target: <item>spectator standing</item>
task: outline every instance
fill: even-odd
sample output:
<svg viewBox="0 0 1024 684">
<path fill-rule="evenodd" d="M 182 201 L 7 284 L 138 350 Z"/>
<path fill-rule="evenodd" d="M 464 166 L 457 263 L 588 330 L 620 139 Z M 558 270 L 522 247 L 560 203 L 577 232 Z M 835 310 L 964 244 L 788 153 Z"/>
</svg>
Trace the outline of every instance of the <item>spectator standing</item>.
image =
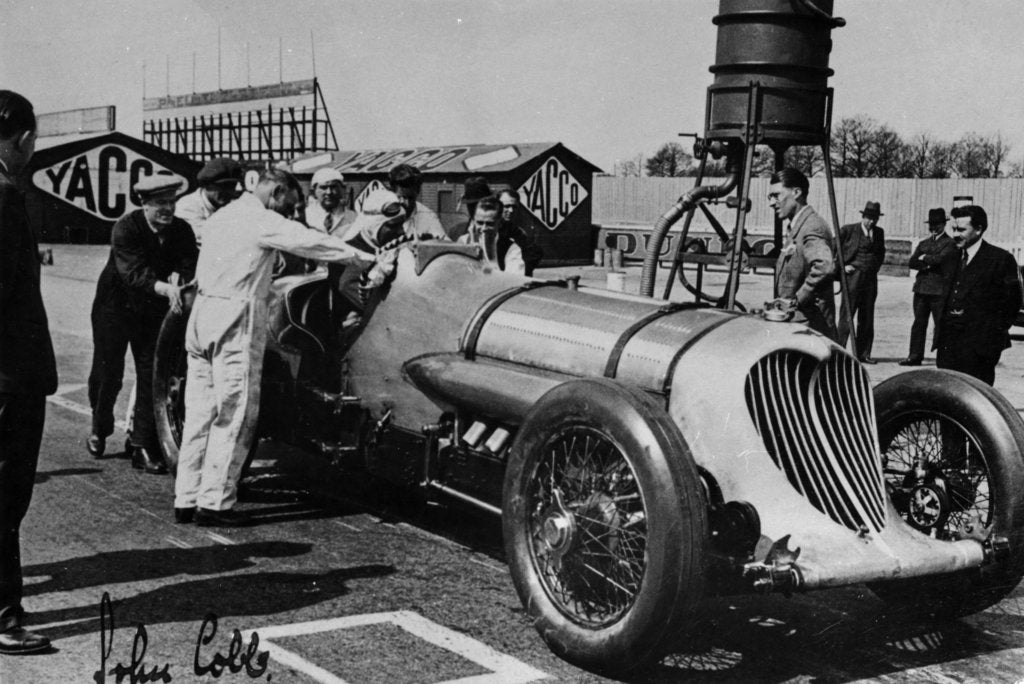
<svg viewBox="0 0 1024 684">
<path fill-rule="evenodd" d="M 466 243 L 465 237 L 470 230 L 474 220 L 477 204 L 482 200 L 495 197 L 484 176 L 468 177 L 463 183 L 463 193 L 458 202 L 466 209 L 467 217 L 465 221 L 456 224 L 447 232 L 450 240 Z"/>
<path fill-rule="evenodd" d="M 983 240 L 983 236 L 988 226 L 986 213 L 981 206 L 970 205 L 953 208 L 953 239 L 959 251 L 957 263 L 939 324 L 937 367 L 969 374 L 990 385 L 994 384 L 995 368 L 1004 349 L 1010 347 L 1009 330 L 1020 307 L 1022 296 L 1018 266 L 1010 253 Z"/>
<path fill-rule="evenodd" d="M 878 273 L 884 261 L 886 247 L 883 229 L 876 224 L 881 215 L 879 202 L 867 201 L 860 222 L 842 226 L 839 231 L 848 295 L 842 302 L 839 319 L 839 344 L 845 345 L 850 334 L 850 320 L 856 315 L 854 351 L 862 363 L 871 364 L 877 363 L 871 356 L 874 334 L 874 312 L 878 289 Z M 845 308 L 849 301 L 850 311 Z"/>
<path fill-rule="evenodd" d="M 475 204 L 475 214 L 466 234 L 459 238 L 459 243 L 480 245 L 487 260 L 497 265 L 503 271 L 525 274 L 525 265 L 520 247 L 509 237 L 501 233 L 500 204 L 495 197 L 486 197 Z"/>
<path fill-rule="evenodd" d="M 309 227 L 322 232 L 343 236 L 356 217 L 356 213 L 348 207 L 348 197 L 343 175 L 334 168 L 327 167 L 317 170 L 313 175 L 310 188 L 316 201 L 306 209 L 306 222 Z"/>
<path fill-rule="evenodd" d="M 498 193 L 498 198 L 501 208 L 501 225 L 499 231 L 500 236 L 515 243 L 520 249 L 523 256 L 525 275 L 532 276 L 535 269 L 543 258 L 543 251 L 538 244 L 533 228 L 525 226 L 518 221 L 517 214 L 520 206 L 517 194 L 508 188 Z"/>
<path fill-rule="evenodd" d="M 802 323 L 833 340 L 837 339 L 833 290 L 834 246 L 830 227 L 807 203 L 809 181 L 803 173 L 794 168 L 785 168 L 771 176 L 767 202 L 779 219 L 789 220 L 789 230 L 776 264 L 775 288 L 777 297 L 789 300 L 795 308 L 794 321 Z"/>
<path fill-rule="evenodd" d="M 425 237 L 436 239 L 447 239 L 447 235 L 437 215 L 418 200 L 422 187 L 422 174 L 418 169 L 408 164 L 398 164 L 389 171 L 388 178 L 390 190 L 396 194 L 405 208 L 406 216 L 404 227 L 406 234 L 418 239 Z"/>
<path fill-rule="evenodd" d="M 94 348 L 88 388 L 92 417 L 92 432 L 87 441 L 87 449 L 95 458 L 104 455 L 106 438 L 114 431 L 113 408 L 122 385 L 126 350 L 131 348 L 136 374 L 136 395 L 131 434 L 132 466 L 156 475 L 168 472 L 158 445 L 153 409 L 152 378 L 156 342 L 163 319 L 169 308 L 176 312 L 182 312 L 181 282 L 190 282 L 194 274 L 198 253 L 195 236 L 189 224 L 175 215 L 176 195 L 182 183 L 168 175 L 150 175 L 138 181 L 134 188 L 142 203 L 142 208 L 131 212 L 117 221 L 112 229 L 110 257 L 99 277 L 91 315 Z"/>
<path fill-rule="evenodd" d="M 207 219 L 215 212 L 240 195 L 243 189 L 244 179 L 243 169 L 237 161 L 227 158 L 215 158 L 206 163 L 197 176 L 198 189 L 178 199 L 175 210 L 175 215 L 189 223 L 196 238 L 197 244 L 201 245 L 202 237 L 202 229 Z"/>
<path fill-rule="evenodd" d="M 10 90 L 0 90 L 0 655 L 46 651 L 50 646 L 49 639 L 24 629 L 25 612 L 22 606 L 23 584 L 20 556 L 20 526 L 31 501 L 45 419 L 46 397 L 58 389 L 55 357 L 40 289 L 40 263 L 37 237 L 29 222 L 24 196 L 16 180 L 33 155 L 36 138 L 36 120 L 31 102 Z"/>
<path fill-rule="evenodd" d="M 278 249 L 304 257 L 335 263 L 347 263 L 374 258 L 357 253 L 339 237 L 325 234 L 290 219 L 302 197 L 301 188 L 293 175 L 279 169 L 264 170 L 253 192 L 245 194 L 209 219 L 207 237 L 196 270 L 198 291 L 186 329 L 188 364 L 186 388 L 186 414 L 175 487 L 175 522 L 214 526 L 236 526 L 248 524 L 249 516 L 233 508 L 237 498 L 237 481 L 253 439 L 258 413 L 261 375 L 267 328 L 267 305 L 272 273 Z"/>
<path fill-rule="evenodd" d="M 957 248 L 953 240 L 944 232 L 948 219 L 943 208 L 929 209 L 927 222 L 931 235 L 919 241 L 909 260 L 909 267 L 918 271 L 913 288 L 913 315 L 908 356 L 898 364 L 904 366 L 919 366 L 923 362 L 929 315 L 934 323 L 933 340 L 937 331 L 947 290 L 957 264 Z"/>
</svg>

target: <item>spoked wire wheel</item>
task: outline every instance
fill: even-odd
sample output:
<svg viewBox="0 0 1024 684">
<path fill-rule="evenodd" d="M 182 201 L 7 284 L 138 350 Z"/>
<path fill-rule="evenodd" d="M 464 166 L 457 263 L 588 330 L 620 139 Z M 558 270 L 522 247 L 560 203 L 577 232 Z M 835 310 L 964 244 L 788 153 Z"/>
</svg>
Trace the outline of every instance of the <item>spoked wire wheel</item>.
<svg viewBox="0 0 1024 684">
<path fill-rule="evenodd" d="M 647 512 L 636 475 L 619 447 L 600 431 L 584 425 L 568 426 L 553 436 L 544 449 L 545 455 L 537 461 L 527 505 L 532 512 L 530 523 L 531 552 L 546 593 L 561 612 L 572 621 L 582 626 L 601 627 L 617 621 L 632 607 L 642 584 L 646 565 L 647 535 Z"/>
<path fill-rule="evenodd" d="M 935 539 L 952 540 L 960 538 L 964 531 L 988 528 L 992 525 L 995 506 L 989 470 L 983 451 L 975 436 L 954 418 L 930 411 L 920 411 L 905 414 L 898 424 L 890 427 L 892 435 L 884 452 L 883 473 L 897 509 L 907 523 Z"/>
<path fill-rule="evenodd" d="M 549 391 L 534 406 L 519 429 L 508 459 L 503 492 L 503 529 L 510 570 L 523 605 L 543 639 L 556 654 L 581 667 L 618 676 L 655 662 L 692 627 L 698 602 L 703 596 L 707 536 L 706 503 L 698 472 L 685 441 L 663 407 L 641 391 L 603 378 L 569 381 Z"/>
<path fill-rule="evenodd" d="M 158 438 L 164 459 L 172 473 L 176 472 L 185 417 L 185 385 L 187 369 L 187 352 L 185 348 L 185 331 L 188 315 L 187 311 L 180 314 L 169 312 L 165 317 L 158 336 L 154 362 L 153 389 L 153 409 Z"/>
<path fill-rule="evenodd" d="M 871 589 L 887 602 L 903 610 L 936 617 L 953 617 L 974 613 L 995 604 L 1015 588 L 1024 575 L 1024 424 L 1012 405 L 994 389 L 972 377 L 959 373 L 940 370 L 919 370 L 895 376 L 875 387 L 875 401 L 884 475 L 894 507 L 909 525 L 936 540 L 952 542 L 969 538 L 984 546 L 987 560 L 982 566 L 956 572 L 916 577 L 871 584 Z"/>
</svg>

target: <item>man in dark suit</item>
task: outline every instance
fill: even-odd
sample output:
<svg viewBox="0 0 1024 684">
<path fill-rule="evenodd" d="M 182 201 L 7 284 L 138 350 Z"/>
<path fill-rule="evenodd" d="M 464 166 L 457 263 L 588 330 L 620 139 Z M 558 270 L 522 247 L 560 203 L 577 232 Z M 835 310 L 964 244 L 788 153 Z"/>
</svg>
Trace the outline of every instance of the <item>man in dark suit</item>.
<svg viewBox="0 0 1024 684">
<path fill-rule="evenodd" d="M 57 390 L 56 364 L 46 313 L 40 291 L 40 262 L 36 235 L 29 223 L 23 194 L 14 179 L 28 163 L 34 151 L 36 135 L 36 120 L 31 102 L 13 91 L 0 90 L 0 653 L 29 653 L 49 649 L 49 639 L 23 629 L 24 611 L 21 604 L 23 587 L 20 557 L 20 526 L 31 500 L 45 418 L 46 397 Z"/>
<path fill-rule="evenodd" d="M 968 373 L 990 385 L 994 384 L 995 368 L 1003 350 L 1010 346 L 1009 330 L 1021 305 L 1022 295 L 1018 267 L 1013 257 L 1006 251 L 985 242 L 982 238 L 987 226 L 987 214 L 979 205 L 969 205 L 952 209 L 953 239 L 959 250 L 959 259 L 946 299 L 939 325 L 937 367 Z"/>
<path fill-rule="evenodd" d="M 918 271 L 913 288 L 913 306 L 914 318 L 911 330 L 908 357 L 900 362 L 900 366 L 920 366 L 924 357 L 925 343 L 929 316 L 931 316 L 937 330 L 947 289 L 957 264 L 957 249 L 955 243 L 945 232 L 945 226 L 948 221 L 944 208 L 929 209 L 928 224 L 931 235 L 918 243 L 909 260 L 909 267 Z"/>
<path fill-rule="evenodd" d="M 831 339 L 837 339 L 833 290 L 834 244 L 831 228 L 807 203 L 809 182 L 802 172 L 791 167 L 771 175 L 768 202 L 780 220 L 790 220 L 789 231 L 776 265 L 775 290 L 778 298 L 790 301 L 795 308 L 794 322 L 801 322 Z"/>
<path fill-rule="evenodd" d="M 132 466 L 157 475 L 168 472 L 158 447 L 153 408 L 152 378 L 155 349 L 158 333 L 167 310 L 182 311 L 181 287 L 171 275 L 177 273 L 181 283 L 192 281 L 199 253 L 194 234 L 188 222 L 174 216 L 176 196 L 182 183 L 171 176 L 153 175 L 139 180 L 134 189 L 142 203 L 142 208 L 125 215 L 113 227 L 109 260 L 100 275 L 91 314 L 93 331 L 94 353 L 88 386 L 92 417 L 92 432 L 87 441 L 87 450 L 96 457 L 103 455 L 106 438 L 112 433 L 114 424 L 113 408 L 123 380 L 125 352 L 131 347 L 136 369 L 136 399 L 131 430 Z"/>
<path fill-rule="evenodd" d="M 850 320 L 856 315 L 855 338 L 855 352 L 862 363 L 874 364 L 871 354 L 874 335 L 873 318 L 878 289 L 878 273 L 884 261 L 885 251 L 884 230 L 876 224 L 881 215 L 879 203 L 868 201 L 862 213 L 861 222 L 841 226 L 839 236 L 845 268 L 848 297 L 843 299 L 839 319 L 839 343 L 845 345 L 850 333 Z M 850 311 L 845 308 L 848 300 Z"/>
</svg>

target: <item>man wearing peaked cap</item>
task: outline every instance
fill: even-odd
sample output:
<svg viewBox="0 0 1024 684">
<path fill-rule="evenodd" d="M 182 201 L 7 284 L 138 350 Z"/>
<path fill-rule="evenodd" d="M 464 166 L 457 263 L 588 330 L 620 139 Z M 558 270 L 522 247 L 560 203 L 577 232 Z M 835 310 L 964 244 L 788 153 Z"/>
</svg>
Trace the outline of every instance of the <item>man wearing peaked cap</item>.
<svg viewBox="0 0 1024 684">
<path fill-rule="evenodd" d="M 899 363 L 903 366 L 919 366 L 924 357 L 928 320 L 931 315 L 936 331 L 940 321 L 944 301 L 956 264 L 956 245 L 945 231 L 948 220 L 944 208 L 929 209 L 927 224 L 931 235 L 919 241 L 909 260 L 909 267 L 918 271 L 913 287 L 913 309 L 914 319 L 912 323 L 908 356 Z"/>
<path fill-rule="evenodd" d="M 158 449 L 152 398 L 152 376 L 156 341 L 164 316 L 169 309 L 180 312 L 182 308 L 181 288 L 177 283 L 191 281 L 194 275 L 198 254 L 194 233 L 187 222 L 175 216 L 176 196 L 183 186 L 181 180 L 175 176 L 156 174 L 139 179 L 133 189 L 143 205 L 116 222 L 112 230 L 109 258 L 99 278 L 91 314 L 94 350 L 88 386 L 93 428 L 86 447 L 95 458 L 103 455 L 106 439 L 114 429 L 113 408 L 122 385 L 126 350 L 131 348 L 136 370 L 136 397 L 130 439 L 133 452 L 132 467 L 158 474 L 168 472 Z"/>
<path fill-rule="evenodd" d="M 239 162 L 228 158 L 216 158 L 207 162 L 197 175 L 198 189 L 178 200 L 175 214 L 190 224 L 196 236 L 197 243 L 201 245 L 202 235 L 202 228 L 208 218 L 219 209 L 241 195 L 244 182 L 244 172 Z"/>
<path fill-rule="evenodd" d="M 884 261 L 886 247 L 884 230 L 876 224 L 881 214 L 879 202 L 868 201 L 862 211 L 862 221 L 842 226 L 839 232 L 839 240 L 843 258 L 848 294 L 842 301 L 838 327 L 840 344 L 845 345 L 851 331 L 850 324 L 853 316 L 857 317 L 855 329 L 855 353 L 862 363 L 872 364 L 876 362 L 871 357 L 874 334 L 874 311 L 878 288 L 878 273 Z"/>
</svg>

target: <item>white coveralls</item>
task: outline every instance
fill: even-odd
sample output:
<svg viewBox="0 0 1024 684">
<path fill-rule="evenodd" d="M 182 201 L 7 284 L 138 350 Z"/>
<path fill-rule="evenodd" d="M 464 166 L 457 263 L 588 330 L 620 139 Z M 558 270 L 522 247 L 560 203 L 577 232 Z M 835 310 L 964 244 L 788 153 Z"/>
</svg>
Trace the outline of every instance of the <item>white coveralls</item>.
<svg viewBox="0 0 1024 684">
<path fill-rule="evenodd" d="M 266 208 L 254 195 L 247 193 L 209 217 L 204 230 L 205 237 L 196 272 L 199 290 L 185 331 L 188 366 L 186 386 L 186 415 L 175 485 L 175 508 L 231 509 L 236 500 L 237 480 L 251 445 L 259 406 L 260 384 L 267 329 L 267 301 L 277 249 L 308 258 L 338 263 L 362 260 L 341 238 L 313 231 Z"/>
<path fill-rule="evenodd" d="M 191 225 L 195 236 L 197 245 L 202 246 L 202 231 L 206 222 L 218 209 L 206 198 L 203 188 L 198 189 L 178 199 L 175 208 L 175 216 L 183 219 Z"/>
</svg>

